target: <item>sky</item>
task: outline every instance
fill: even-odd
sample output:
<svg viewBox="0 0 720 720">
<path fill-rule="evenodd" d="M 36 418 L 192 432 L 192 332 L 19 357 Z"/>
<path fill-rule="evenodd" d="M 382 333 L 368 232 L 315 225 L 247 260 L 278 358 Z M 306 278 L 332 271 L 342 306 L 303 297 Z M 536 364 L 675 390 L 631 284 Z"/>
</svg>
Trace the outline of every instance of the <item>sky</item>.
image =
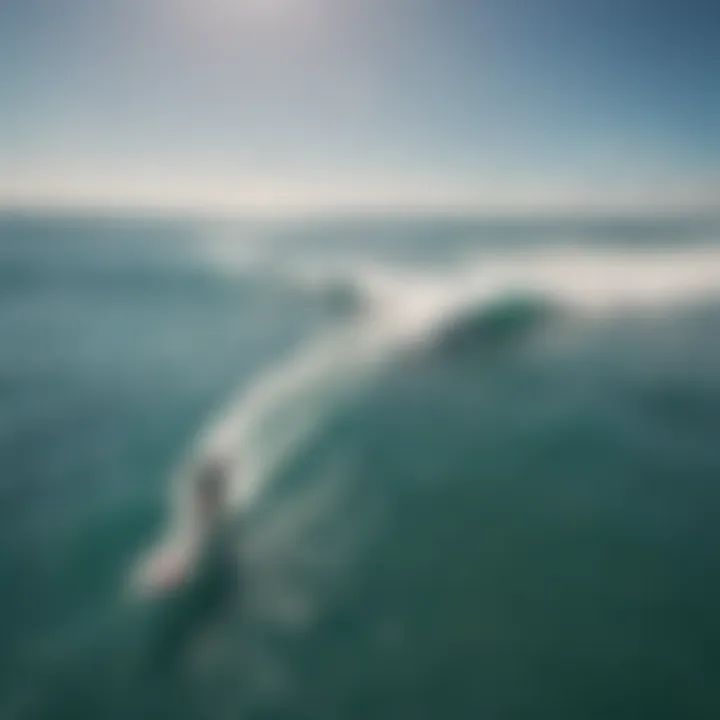
<svg viewBox="0 0 720 720">
<path fill-rule="evenodd" d="M 0 206 L 55 205 L 253 209 L 413 207 L 461 209 L 720 208 L 720 3 L 713 0 L 0 0 Z"/>
</svg>

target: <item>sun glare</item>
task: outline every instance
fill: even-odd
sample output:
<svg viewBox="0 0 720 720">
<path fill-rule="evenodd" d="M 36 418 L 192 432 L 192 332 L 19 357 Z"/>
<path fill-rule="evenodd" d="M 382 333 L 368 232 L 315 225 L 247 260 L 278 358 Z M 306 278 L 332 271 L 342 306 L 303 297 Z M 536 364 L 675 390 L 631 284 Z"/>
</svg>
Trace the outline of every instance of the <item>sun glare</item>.
<svg viewBox="0 0 720 720">
<path fill-rule="evenodd" d="M 244 32 L 254 38 L 269 34 L 276 37 L 275 42 L 280 42 L 280 37 L 286 38 L 282 42 L 294 42 L 308 30 L 320 24 L 327 8 L 326 0 L 163 0 L 164 11 L 172 24 L 179 25 L 184 35 L 204 37 L 213 42 L 222 42 L 222 38 L 237 38 L 238 34 Z"/>
<path fill-rule="evenodd" d="M 217 22 L 231 22 L 257 20 L 282 17 L 295 14 L 302 5 L 308 6 L 313 0 L 202 0 L 181 0 L 184 10 L 193 14 L 196 19 Z"/>
</svg>

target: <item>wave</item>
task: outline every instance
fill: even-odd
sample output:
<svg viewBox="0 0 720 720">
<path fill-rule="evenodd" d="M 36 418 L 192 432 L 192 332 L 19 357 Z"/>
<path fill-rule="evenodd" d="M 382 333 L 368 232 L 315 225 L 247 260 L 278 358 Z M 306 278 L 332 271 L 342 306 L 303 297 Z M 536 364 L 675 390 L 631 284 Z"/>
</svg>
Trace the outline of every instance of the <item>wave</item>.
<svg viewBox="0 0 720 720">
<path fill-rule="evenodd" d="M 310 340 L 294 354 L 266 370 L 249 387 L 241 389 L 201 432 L 173 487 L 173 512 L 169 534 L 144 565 L 140 576 L 147 580 L 158 557 L 167 556 L 168 548 L 190 558 L 200 533 L 193 521 L 191 493 L 194 479 L 205 464 L 220 461 L 229 473 L 228 513 L 244 512 L 258 500 L 280 468 L 317 432 L 327 414 L 371 380 L 380 369 L 399 355 L 425 348 L 461 349 L 480 338 L 484 344 L 535 326 L 557 308 L 586 321 L 631 309 L 658 310 L 684 302 L 695 302 L 720 296 L 720 248 L 694 248 L 690 250 L 638 251 L 563 249 L 470 256 L 454 267 L 402 267 L 365 260 L 327 262 L 320 259 L 284 265 L 279 261 L 262 261 L 275 279 L 296 292 L 318 294 L 332 303 L 338 295 L 350 300 L 355 311 Z M 250 272 L 247 262 L 242 272 Z"/>
</svg>

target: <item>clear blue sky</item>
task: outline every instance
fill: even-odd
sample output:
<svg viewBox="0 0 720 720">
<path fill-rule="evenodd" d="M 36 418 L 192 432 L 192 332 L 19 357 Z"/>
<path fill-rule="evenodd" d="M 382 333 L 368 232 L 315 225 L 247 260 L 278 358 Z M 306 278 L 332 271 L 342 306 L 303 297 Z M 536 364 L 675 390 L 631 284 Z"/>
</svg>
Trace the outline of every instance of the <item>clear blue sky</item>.
<svg viewBox="0 0 720 720">
<path fill-rule="evenodd" d="M 705 0 L 0 0 L 0 203 L 240 206 L 437 205 L 490 207 L 708 205 L 720 200 L 720 1 Z"/>
</svg>

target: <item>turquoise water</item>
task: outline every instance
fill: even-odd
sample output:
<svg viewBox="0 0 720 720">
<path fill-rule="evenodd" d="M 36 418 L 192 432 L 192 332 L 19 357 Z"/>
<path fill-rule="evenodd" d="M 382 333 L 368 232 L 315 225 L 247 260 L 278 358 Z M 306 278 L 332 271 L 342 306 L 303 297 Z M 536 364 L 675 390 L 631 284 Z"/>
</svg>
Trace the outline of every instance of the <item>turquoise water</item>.
<svg viewBox="0 0 720 720">
<path fill-rule="evenodd" d="M 0 716 L 11 718 L 436 718 L 718 718 L 720 572 L 717 568 L 720 453 L 720 223 L 709 221 L 519 221 L 344 219 L 263 222 L 4 216 L 0 229 Z M 227 510 L 226 564 L 211 564 L 173 595 L 140 593 L 133 582 L 140 559 L 166 545 L 167 529 L 183 523 L 182 489 L 199 457 L 220 451 L 232 471 L 234 494 Z"/>
</svg>

